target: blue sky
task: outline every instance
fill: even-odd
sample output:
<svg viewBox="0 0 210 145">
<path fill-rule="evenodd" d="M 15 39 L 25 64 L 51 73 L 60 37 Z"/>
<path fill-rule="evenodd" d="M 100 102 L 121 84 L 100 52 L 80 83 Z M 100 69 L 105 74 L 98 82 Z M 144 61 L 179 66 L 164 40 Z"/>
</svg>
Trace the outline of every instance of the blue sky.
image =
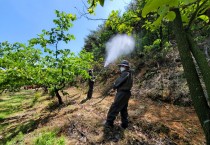
<svg viewBox="0 0 210 145">
<path fill-rule="evenodd" d="M 1 17 L 0 26 L 0 42 L 7 41 L 12 43 L 16 42 L 27 43 L 27 39 L 28 40 L 37 36 L 37 34 L 40 34 L 42 29 L 48 30 L 54 26 L 53 21 L 55 17 L 54 10 L 64 11 L 68 13 L 71 13 L 79 15 L 79 14 L 75 7 L 81 11 L 85 8 L 83 2 L 87 3 L 86 2 L 87 0 L 71 0 L 0 0 L 0 6 L 1 4 L 0 13 L 0 19 Z M 75 35 L 76 39 L 71 41 L 68 45 L 64 45 L 60 46 L 66 49 L 70 49 L 77 53 L 80 51 L 84 44 L 84 39 L 90 32 L 90 30 L 96 30 L 97 26 L 103 22 L 101 21 L 94 21 L 88 20 L 84 18 L 79 19 L 73 23 L 75 25 L 70 29 L 69 33 Z M 113 10 L 120 10 L 122 14 L 125 11 L 126 7 L 131 0 L 117 0 L 109 1 L 111 0 L 106 0 L 104 7 L 98 6 L 96 9 L 96 15 L 90 17 L 93 18 L 107 18 L 108 14 Z"/>
</svg>

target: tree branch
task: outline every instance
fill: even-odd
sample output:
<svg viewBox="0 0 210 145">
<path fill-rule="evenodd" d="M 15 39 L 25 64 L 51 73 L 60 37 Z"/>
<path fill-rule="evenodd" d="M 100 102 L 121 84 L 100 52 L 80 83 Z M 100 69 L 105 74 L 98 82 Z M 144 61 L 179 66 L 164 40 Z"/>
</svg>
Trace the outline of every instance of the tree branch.
<svg viewBox="0 0 210 145">
<path fill-rule="evenodd" d="M 88 13 L 83 10 L 83 12 L 82 12 L 77 8 L 75 6 L 75 8 L 78 12 L 80 15 L 81 16 L 77 19 L 82 19 L 80 18 L 84 17 L 88 20 L 94 20 L 107 21 L 107 20 L 112 21 L 111 19 L 99 18 L 91 18 L 86 15 L 89 15 L 89 13 Z M 129 19 L 126 19 L 120 22 L 116 23 L 116 27 L 117 26 L 121 24 L 136 18 L 139 18 L 135 16 L 132 16 L 134 17 L 130 17 Z"/>
<path fill-rule="evenodd" d="M 77 18 L 80 19 L 83 17 L 84 17 L 88 20 L 99 21 L 97 20 L 102 21 L 107 21 L 108 20 L 113 22 L 115 22 L 111 20 L 113 19 L 98 18 L 91 18 L 87 16 L 90 15 L 87 11 L 86 13 L 85 10 L 86 9 L 88 9 L 88 8 L 82 0 L 84 7 L 86 8 L 84 9 L 83 7 L 83 12 L 81 12 L 77 7 L 73 7 L 76 9 L 80 16 Z M 136 18 L 138 18 L 138 16 L 134 16 L 132 17 L 131 17 L 127 19 L 125 19 L 117 23 L 116 22 L 114 27 L 116 27 L 121 24 Z"/>
<path fill-rule="evenodd" d="M 77 7 L 74 7 L 80 15 L 81 16 L 77 18 L 80 19 L 83 17 L 84 17 L 88 20 L 100 20 L 105 21 L 109 19 L 99 18 L 91 18 L 86 15 L 91 15 L 89 13 L 85 12 L 84 8 L 82 13 Z"/>
<path fill-rule="evenodd" d="M 198 13 L 199 11 L 208 0 L 205 0 L 199 7 L 199 0 L 197 3 L 197 8 L 194 13 L 193 13 L 191 17 L 188 25 L 186 30 L 189 30 Z"/>
</svg>

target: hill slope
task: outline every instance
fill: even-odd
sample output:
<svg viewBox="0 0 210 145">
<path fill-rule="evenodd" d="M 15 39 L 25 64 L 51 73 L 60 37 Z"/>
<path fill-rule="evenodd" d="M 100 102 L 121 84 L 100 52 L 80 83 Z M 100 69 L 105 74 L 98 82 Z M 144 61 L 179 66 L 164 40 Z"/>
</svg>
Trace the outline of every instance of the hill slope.
<svg viewBox="0 0 210 145">
<path fill-rule="evenodd" d="M 103 125 L 109 108 L 114 99 L 115 93 L 108 93 L 108 86 L 112 84 L 117 76 L 116 68 L 107 70 L 101 73 L 101 80 L 97 79 L 92 100 L 85 100 L 87 93 L 87 83 L 80 84 L 80 88 L 71 87 L 66 90 L 70 95 L 63 97 L 65 104 L 61 106 L 57 106 L 57 100 L 48 96 L 41 96 L 41 92 L 35 92 L 34 90 L 22 91 L 13 95 L 3 94 L 0 101 L 0 139 L 2 144 L 26 144 L 31 145 L 35 144 L 39 145 L 44 144 L 72 145 L 79 144 L 83 145 L 90 144 L 94 144 L 138 145 L 205 145 L 205 138 L 191 101 L 188 88 L 184 76 L 177 50 L 169 52 L 161 59 L 153 61 L 147 58 L 138 59 L 138 58 L 131 59 L 130 61 L 135 71 L 134 80 L 134 85 L 132 89 L 132 96 L 129 102 L 128 112 L 129 114 L 129 125 L 128 129 L 124 130 L 119 127 L 121 117 L 117 117 L 114 129 L 108 131 L 103 129 Z M 104 94 L 107 94 L 106 98 L 102 100 Z M 8 116 L 4 117 L 5 111 Z"/>
<path fill-rule="evenodd" d="M 177 145 L 186 144 L 205 145 L 204 135 L 203 134 L 194 110 L 192 107 L 180 107 L 170 104 L 157 102 L 145 97 L 136 98 L 132 97 L 129 103 L 129 116 L 130 124 L 127 130 L 122 130 L 119 126 L 120 122 L 120 118 L 118 117 L 115 123 L 115 128 L 110 132 L 103 131 L 103 123 L 106 118 L 107 112 L 114 98 L 114 94 L 112 94 L 99 103 L 96 103 L 101 100 L 99 90 L 95 90 L 93 97 L 93 99 L 89 100 L 82 104 L 80 103 L 87 95 L 77 88 L 69 88 L 67 92 L 71 92 L 72 96 L 65 98 L 68 103 L 61 107 L 56 107 L 54 103 L 46 99 L 38 103 L 32 108 L 25 108 L 23 112 L 16 114 L 4 120 L 1 124 L 6 123 L 11 124 L 1 132 L 2 138 L 8 135 L 9 132 L 12 133 L 12 128 L 16 128 L 21 125 L 25 125 L 26 131 L 24 137 L 21 141 L 25 144 L 33 144 L 35 138 L 39 137 L 40 133 L 57 129 L 57 136 L 64 136 L 66 143 L 70 145 L 79 144 L 133 144 L 179 144 Z M 33 125 L 26 125 L 33 121 Z M 15 143 L 20 144 L 20 141 Z M 19 131 L 23 131 L 20 128 Z"/>
</svg>

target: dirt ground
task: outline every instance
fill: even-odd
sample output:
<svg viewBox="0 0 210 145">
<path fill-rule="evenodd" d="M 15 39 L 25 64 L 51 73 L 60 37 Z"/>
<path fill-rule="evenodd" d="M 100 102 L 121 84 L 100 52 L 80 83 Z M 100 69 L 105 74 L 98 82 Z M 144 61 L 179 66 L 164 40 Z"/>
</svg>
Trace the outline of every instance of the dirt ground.
<svg viewBox="0 0 210 145">
<path fill-rule="evenodd" d="M 65 136 L 66 142 L 67 145 L 83 144 L 110 145 L 108 144 L 117 145 L 205 145 L 205 140 L 204 135 L 193 107 L 181 107 L 166 103 L 154 101 L 149 98 L 141 96 L 137 97 L 131 97 L 128 108 L 129 118 L 129 127 L 125 130 L 120 127 L 120 116 L 117 117 L 114 128 L 109 130 L 103 128 L 103 124 L 106 119 L 107 112 L 114 98 L 115 93 L 111 94 L 101 101 L 102 97 L 99 89 L 94 90 L 93 98 L 90 100 L 85 100 L 86 96 L 86 92 L 82 91 L 79 89 L 73 87 L 66 90 L 70 95 L 62 98 L 65 103 L 63 106 L 57 106 L 57 100 L 50 100 L 49 98 L 43 97 L 41 101 L 32 108 L 26 107 L 24 111 L 13 116 L 4 121 L 10 124 L 4 131 L 1 137 L 7 136 L 9 132 L 13 132 L 20 124 L 27 129 L 24 138 L 24 144 L 32 145 L 32 141 L 36 135 L 43 131 L 43 128 L 50 130 L 57 127 L 59 130 L 58 136 Z M 33 126 L 28 128 L 28 123 L 33 120 Z"/>
<path fill-rule="evenodd" d="M 205 140 L 204 135 L 193 107 L 180 107 L 158 101 L 154 101 L 149 98 L 141 96 L 132 96 L 129 102 L 129 127 L 124 131 L 120 126 L 120 116 L 117 117 L 114 128 L 110 130 L 105 130 L 103 126 L 109 108 L 114 98 L 115 92 L 106 97 L 103 101 L 99 102 L 102 99 L 100 94 L 101 94 L 99 89 L 94 90 L 93 98 L 90 100 L 83 100 L 87 97 L 85 92 L 73 87 L 66 90 L 71 94 L 67 97 L 63 97 L 65 105 L 58 107 L 57 105 L 57 100 L 44 99 L 33 108 L 26 108 L 25 111 L 14 116 L 6 121 L 11 124 L 2 135 L 3 137 L 18 124 L 25 124 L 33 119 L 35 123 L 32 128 L 28 128 L 27 133 L 24 137 L 24 144 L 30 145 L 34 137 L 38 134 L 43 131 L 43 128 L 48 128 L 48 130 L 55 128 L 59 128 L 58 136 L 65 136 L 67 145 L 84 145 L 88 144 L 97 145 L 162 145 L 205 145 Z"/>
</svg>

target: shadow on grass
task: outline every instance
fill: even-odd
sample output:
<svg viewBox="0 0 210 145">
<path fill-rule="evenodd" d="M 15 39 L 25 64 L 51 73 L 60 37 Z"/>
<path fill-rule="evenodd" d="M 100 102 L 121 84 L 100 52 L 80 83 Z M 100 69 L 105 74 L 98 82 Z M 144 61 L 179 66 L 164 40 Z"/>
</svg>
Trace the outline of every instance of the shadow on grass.
<svg viewBox="0 0 210 145">
<path fill-rule="evenodd" d="M 83 99 L 80 103 L 81 104 L 83 104 L 89 100 L 91 99 L 88 98 Z"/>
<path fill-rule="evenodd" d="M 22 111 L 23 109 L 21 105 L 19 104 L 13 105 L 15 104 L 9 103 L 5 104 L 7 103 L 3 104 L 0 104 L 4 106 L 0 107 L 0 123 L 1 123 L 8 119 L 7 117 L 12 114 L 16 112 Z M 11 116 L 10 118 L 12 118 Z"/>
<path fill-rule="evenodd" d="M 77 103 L 76 101 L 80 98 L 80 94 L 78 97 L 72 99 L 65 102 L 63 108 L 64 106 L 73 105 Z M 77 96 L 78 95 L 75 95 L 70 98 Z"/>
<path fill-rule="evenodd" d="M 104 127 L 103 132 L 103 136 L 101 140 L 100 139 L 100 143 L 116 142 L 120 141 L 120 140 L 124 139 L 125 135 L 124 137 L 124 129 L 118 126 L 114 126 L 114 128 L 110 128 Z"/>
<path fill-rule="evenodd" d="M 11 96 L 5 96 L 3 100 L 1 101 L 0 102 L 0 122 L 4 121 L 4 119 L 8 117 L 10 115 L 17 112 L 24 110 L 26 106 L 26 104 L 30 103 L 33 98 L 33 97 L 28 98 L 28 97 L 21 95 L 15 95 Z"/>
<path fill-rule="evenodd" d="M 51 104 L 50 102 L 46 108 L 46 110 L 52 112 L 56 110 L 58 110 L 65 106 L 65 105 L 62 104 L 61 106 L 58 102 L 51 102 Z"/>
<path fill-rule="evenodd" d="M 79 99 L 81 95 L 79 95 L 79 96 L 75 98 L 70 100 L 71 101 L 75 101 Z"/>
<path fill-rule="evenodd" d="M 76 100 L 77 100 L 81 97 L 79 96 L 75 98 L 67 101 L 64 103 L 62 105 L 57 102 L 53 102 L 49 103 L 50 104 L 46 107 L 46 111 L 47 110 L 51 112 L 62 109 L 63 108 L 69 105 L 73 105 L 76 104 Z"/>
<path fill-rule="evenodd" d="M 23 123 L 19 126 L 14 127 L 9 129 L 5 132 L 3 134 L 3 138 L 4 139 L 0 140 L 0 144 L 6 144 L 7 141 L 9 141 L 21 132 L 24 134 L 31 132 L 38 128 L 39 124 L 43 124 L 47 123 L 50 119 L 52 117 L 56 115 L 57 114 L 49 114 L 43 118 L 36 119 L 32 119 L 28 121 Z"/>
</svg>

